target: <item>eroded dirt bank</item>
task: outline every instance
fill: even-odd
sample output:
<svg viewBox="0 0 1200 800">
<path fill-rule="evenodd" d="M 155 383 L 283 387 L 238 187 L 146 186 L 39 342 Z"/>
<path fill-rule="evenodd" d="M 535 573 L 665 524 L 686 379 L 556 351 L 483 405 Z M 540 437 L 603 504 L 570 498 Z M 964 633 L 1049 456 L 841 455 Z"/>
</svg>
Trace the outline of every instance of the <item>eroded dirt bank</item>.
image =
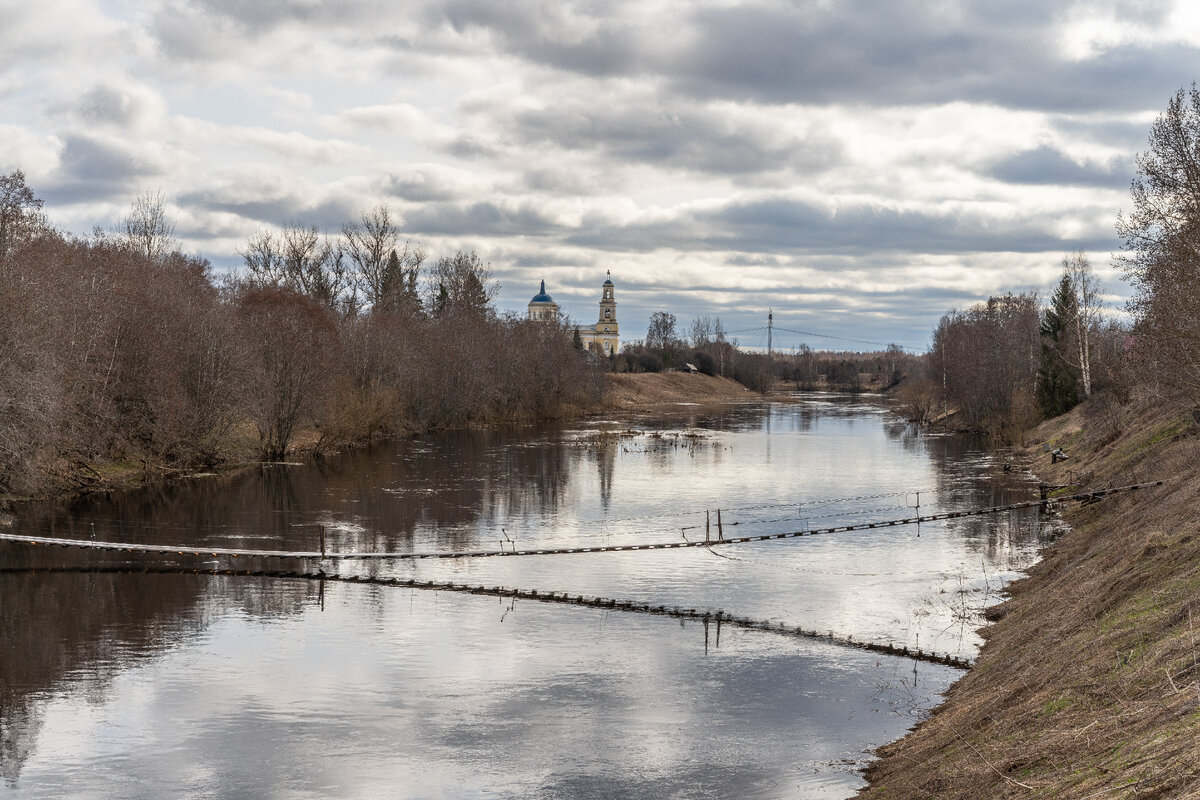
<svg viewBox="0 0 1200 800">
<path fill-rule="evenodd" d="M 944 703 L 909 736 L 880 750 L 881 759 L 867 771 L 870 786 L 859 795 L 865 798 L 1200 798 L 1200 513 L 1200 425 L 1193 413 L 1150 408 L 1120 410 L 1083 407 L 1042 425 L 1031 437 L 1024 461 L 1047 484 L 1077 483 L 1091 489 L 1163 478 L 1167 485 L 1062 510 L 1074 529 L 1044 551 L 1042 561 L 1009 589 L 1009 599 L 988 614 L 996 621 L 982 632 L 987 640 L 976 666 L 953 686 Z M 1064 448 L 1070 459 L 1055 465 L 1041 443 Z"/>
</svg>

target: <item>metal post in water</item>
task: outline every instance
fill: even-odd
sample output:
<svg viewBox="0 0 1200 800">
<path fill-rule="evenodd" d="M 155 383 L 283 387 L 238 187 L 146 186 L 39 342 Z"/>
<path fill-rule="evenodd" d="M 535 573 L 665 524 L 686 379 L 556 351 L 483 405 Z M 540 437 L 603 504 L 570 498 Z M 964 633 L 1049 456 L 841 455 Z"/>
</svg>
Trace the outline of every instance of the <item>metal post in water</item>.
<svg viewBox="0 0 1200 800">
<path fill-rule="evenodd" d="M 721 510 L 719 508 L 717 511 L 717 516 L 718 532 L 719 540 L 723 541 L 723 530 L 721 514 Z"/>
<path fill-rule="evenodd" d="M 710 541 L 710 518 L 711 512 L 708 510 L 706 510 L 706 530 L 705 541 L 708 542 Z"/>
<path fill-rule="evenodd" d="M 324 525 L 319 525 L 319 540 L 321 557 L 323 560 L 326 556 L 325 529 Z"/>
<path fill-rule="evenodd" d="M 920 538 L 920 494 L 919 490 L 916 494 L 916 504 L 915 509 L 917 517 L 917 530 L 916 534 L 917 538 Z"/>
</svg>

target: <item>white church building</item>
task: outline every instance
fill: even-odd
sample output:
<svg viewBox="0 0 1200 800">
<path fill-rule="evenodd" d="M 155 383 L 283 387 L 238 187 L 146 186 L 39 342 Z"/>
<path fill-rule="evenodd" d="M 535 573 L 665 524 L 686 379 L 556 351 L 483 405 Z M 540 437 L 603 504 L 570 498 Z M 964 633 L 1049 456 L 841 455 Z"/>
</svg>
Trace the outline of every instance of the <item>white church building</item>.
<svg viewBox="0 0 1200 800">
<path fill-rule="evenodd" d="M 614 287 L 610 272 L 602 287 L 598 321 L 593 325 L 574 326 L 571 333 L 578 332 L 585 349 L 599 350 L 601 354 L 606 356 L 620 352 L 619 329 L 616 314 L 616 302 L 614 298 Z M 560 307 L 546 291 L 545 282 L 543 279 L 539 293 L 532 298 L 528 305 L 528 315 L 530 320 L 558 321 L 560 317 Z"/>
</svg>

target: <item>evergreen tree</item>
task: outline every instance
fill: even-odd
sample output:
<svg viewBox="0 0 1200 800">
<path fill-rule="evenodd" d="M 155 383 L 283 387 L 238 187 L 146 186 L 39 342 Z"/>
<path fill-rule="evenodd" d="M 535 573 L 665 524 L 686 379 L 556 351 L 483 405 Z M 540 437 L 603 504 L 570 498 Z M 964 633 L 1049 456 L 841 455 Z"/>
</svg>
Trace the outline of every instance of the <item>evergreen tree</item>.
<svg viewBox="0 0 1200 800">
<path fill-rule="evenodd" d="M 403 269 L 397 251 L 392 249 L 382 271 L 380 297 L 377 306 L 394 310 L 403 285 Z"/>
<path fill-rule="evenodd" d="M 572 328 L 573 333 L 572 338 L 572 346 L 575 350 L 580 351 L 584 349 L 582 340 L 578 326 Z"/>
<path fill-rule="evenodd" d="M 1058 416 L 1070 410 L 1079 402 L 1078 394 L 1079 370 L 1067 360 L 1064 354 L 1071 352 L 1072 322 L 1076 315 L 1076 295 L 1069 275 L 1064 274 L 1054 294 L 1050 305 L 1044 312 L 1040 330 L 1041 334 L 1041 354 L 1037 383 L 1037 394 L 1039 405 L 1047 418 Z"/>
<path fill-rule="evenodd" d="M 417 286 L 419 264 L 407 269 L 404 261 L 393 248 L 382 270 L 380 300 L 377 307 L 381 310 L 385 310 L 406 315 L 420 314 L 421 302 Z"/>
<path fill-rule="evenodd" d="M 465 312 L 474 315 L 485 315 L 488 310 L 488 299 L 487 294 L 477 272 L 473 270 L 468 272 L 463 280 L 462 295 L 460 299 L 460 304 Z"/>
<path fill-rule="evenodd" d="M 450 302 L 449 293 L 444 282 L 438 282 L 438 290 L 434 301 L 433 314 L 438 317 L 444 316 L 448 309 Z"/>
</svg>

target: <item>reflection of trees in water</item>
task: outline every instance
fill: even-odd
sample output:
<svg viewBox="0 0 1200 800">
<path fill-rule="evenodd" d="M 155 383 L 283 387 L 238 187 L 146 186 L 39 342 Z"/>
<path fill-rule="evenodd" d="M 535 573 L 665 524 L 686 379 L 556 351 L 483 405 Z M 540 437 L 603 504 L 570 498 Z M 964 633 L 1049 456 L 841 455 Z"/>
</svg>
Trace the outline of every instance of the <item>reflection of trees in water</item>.
<svg viewBox="0 0 1200 800">
<path fill-rule="evenodd" d="M 933 433 L 898 419 L 885 422 L 883 429 L 888 438 L 899 443 L 908 452 L 927 452 L 933 471 L 937 502 L 943 510 L 972 509 L 1037 499 L 1036 478 L 1022 471 L 1004 472 L 1003 467 L 1011 452 L 1006 448 L 991 448 L 984 437 L 963 434 Z M 995 563 L 1006 560 L 1006 550 L 1012 546 L 1044 545 L 1054 536 L 1054 528 L 1036 508 L 952 521 L 953 530 L 959 533 L 972 551 Z"/>
<path fill-rule="evenodd" d="M 606 514 L 611 508 L 613 481 L 615 469 L 616 456 L 618 444 L 614 442 L 609 446 L 603 447 L 588 453 L 596 462 L 599 478 L 601 507 Z"/>
<path fill-rule="evenodd" d="M 367 485 L 352 490 L 367 506 L 359 511 L 363 527 L 378 532 L 374 546 L 391 549 L 410 542 L 418 528 L 436 533 L 439 542 L 459 546 L 477 544 L 480 524 L 492 530 L 516 519 L 553 512 L 562 506 L 569 487 L 571 463 L 580 457 L 554 436 L 529 440 L 530 436 L 498 431 L 463 431 L 440 436 L 427 445 L 417 442 L 393 446 L 389 460 L 371 465 L 348 465 L 345 476 L 355 482 L 364 481 L 367 469 L 376 471 L 369 481 L 385 488 L 382 492 Z M 340 485 L 340 478 L 330 485 Z"/>
<path fill-rule="evenodd" d="M 1011 453 L 1006 449 L 988 448 L 983 438 L 964 435 L 923 435 L 922 443 L 930 458 L 939 506 L 947 510 L 980 508 L 1037 499 L 1036 479 L 1021 471 L 1005 472 L 1002 467 Z M 964 540 L 970 550 L 983 556 L 991 563 L 1007 562 L 1009 548 L 1044 544 L 1052 532 L 1037 507 L 953 521 L 953 528 Z"/>
<path fill-rule="evenodd" d="M 904 450 L 908 452 L 919 452 L 923 449 L 928 433 L 918 426 L 895 417 L 888 417 L 883 422 L 882 429 L 888 439 L 900 443 Z"/>
<path fill-rule="evenodd" d="M 467 431 L 421 440 L 379 443 L 308 465 L 269 465 L 228 475 L 70 503 L 30 505 L 22 509 L 14 529 L 61 537 L 169 544 L 316 549 L 318 525 L 328 525 L 331 548 L 403 550 L 421 527 L 438 532 L 439 542 L 460 547 L 477 539 L 476 525 L 551 512 L 563 502 L 572 463 L 582 456 L 554 437 L 532 440 L 527 432 Z M 200 631 L 219 607 L 233 607 L 255 616 L 291 616 L 315 601 L 320 587 L 312 583 L 197 576 L 7 572 L 0 586 L 0 772 L 12 786 L 35 748 L 41 725 L 44 699 L 70 676 L 72 691 L 92 691 L 102 698 L 116 673 Z M 143 556 L 2 544 L 6 570 L 58 567 L 105 567 L 140 563 Z M 600 458 L 602 492 L 611 494 L 613 458 Z M 191 563 L 205 560 L 187 556 L 175 560 Z M 245 560 L 246 569 L 267 563 Z"/>
<path fill-rule="evenodd" d="M 135 662 L 151 658 L 203 632 L 216 609 L 235 608 L 256 615 L 277 617 L 295 614 L 311 602 L 318 588 L 308 583 L 264 580 L 216 578 L 210 576 L 12 571 L 14 559 L 7 556 L 23 552 L 19 546 L 7 544 L 0 590 L 0 735 L 0 773 L 8 785 L 15 788 L 23 765 L 35 751 L 46 704 L 54 693 L 67 690 L 102 701 L 114 677 Z"/>
<path fill-rule="evenodd" d="M 19 529 L 56 536 L 121 541 L 263 549 L 317 549 L 320 526 L 326 527 L 328 546 L 335 549 L 398 550 L 411 546 L 415 531 L 435 531 L 441 543 L 459 545 L 473 542 L 479 523 L 503 525 L 505 521 L 558 509 L 568 489 L 570 466 L 581 456 L 555 437 L 530 440 L 529 432 L 463 431 L 422 439 L 377 443 L 305 465 L 267 465 L 230 475 L 64 505 L 31 506 L 20 514 Z M 611 491 L 611 465 L 604 485 Z"/>
</svg>

